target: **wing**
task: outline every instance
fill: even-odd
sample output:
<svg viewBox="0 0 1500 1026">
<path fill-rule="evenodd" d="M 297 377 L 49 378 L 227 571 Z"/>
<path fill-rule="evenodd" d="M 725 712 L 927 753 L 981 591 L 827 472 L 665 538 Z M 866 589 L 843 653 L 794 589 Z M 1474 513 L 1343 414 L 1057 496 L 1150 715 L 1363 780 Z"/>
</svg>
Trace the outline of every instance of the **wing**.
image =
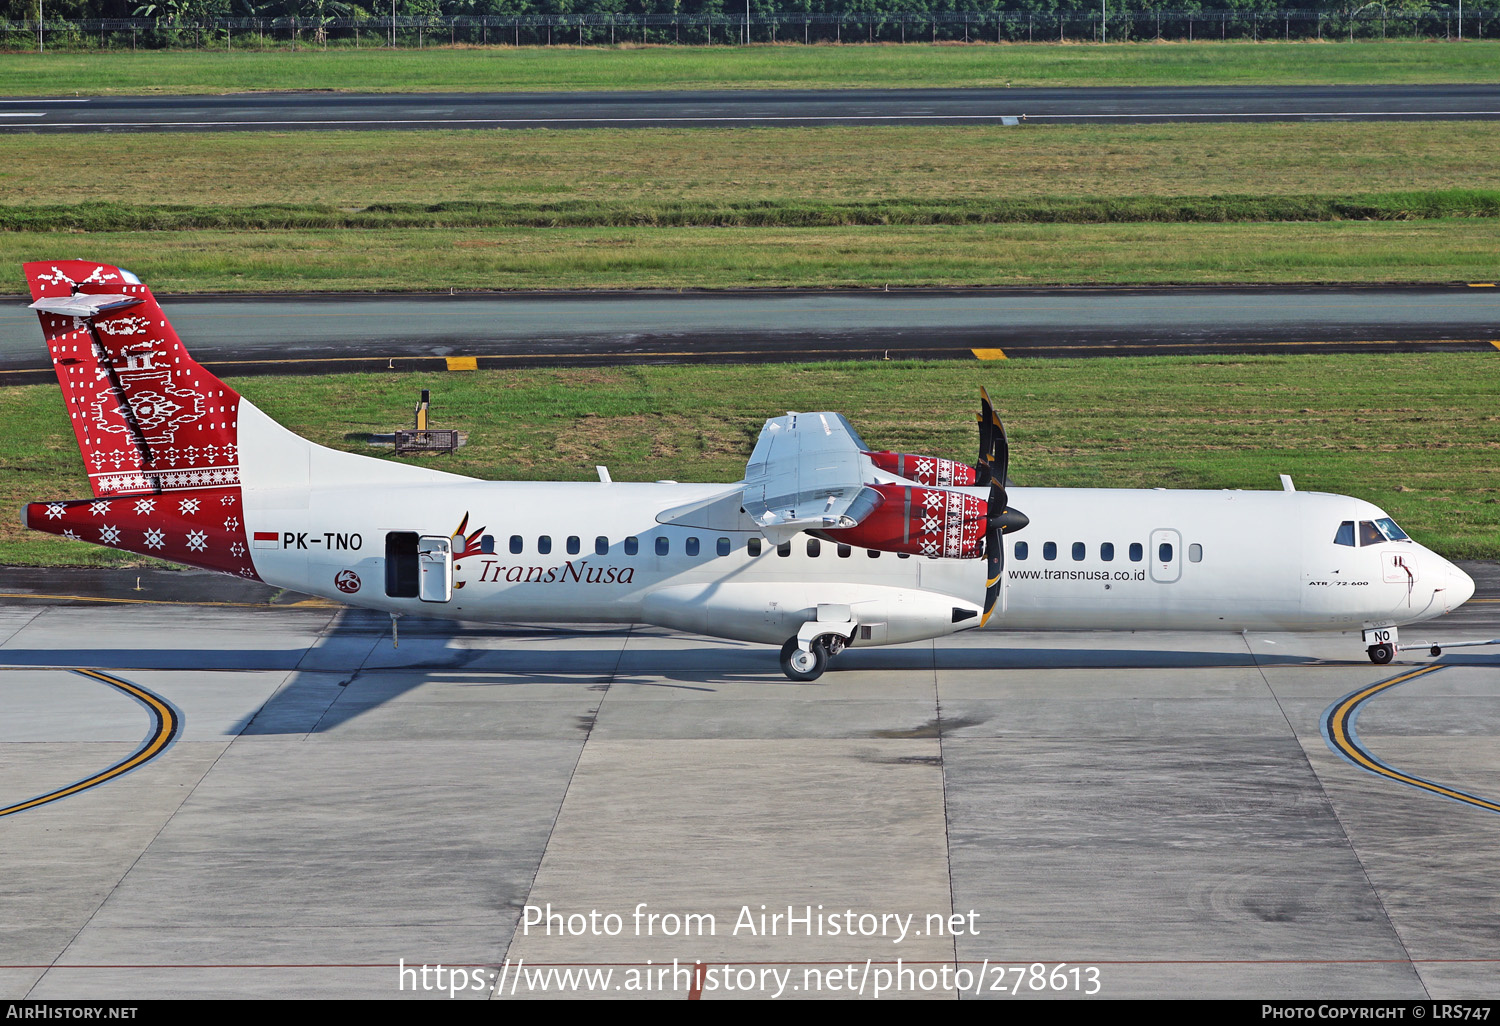
<svg viewBox="0 0 1500 1026">
<path fill-rule="evenodd" d="M 767 536 L 789 537 L 801 530 L 853 528 L 880 504 L 881 496 L 866 485 L 871 469 L 863 441 L 843 416 L 832 412 L 792 413 L 766 421 L 747 466 L 742 503 L 744 511 Z"/>
</svg>

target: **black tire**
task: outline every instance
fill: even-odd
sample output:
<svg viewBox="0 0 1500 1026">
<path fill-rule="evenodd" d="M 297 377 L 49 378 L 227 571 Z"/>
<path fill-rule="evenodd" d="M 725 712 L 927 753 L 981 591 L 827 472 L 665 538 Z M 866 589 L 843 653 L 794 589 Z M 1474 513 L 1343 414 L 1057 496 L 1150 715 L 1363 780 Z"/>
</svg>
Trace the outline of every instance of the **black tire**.
<svg viewBox="0 0 1500 1026">
<path fill-rule="evenodd" d="M 1368 647 L 1367 653 L 1372 663 L 1379 665 L 1389 664 L 1395 656 L 1395 647 L 1388 643 L 1383 643 Z"/>
<path fill-rule="evenodd" d="M 801 682 L 808 682 L 818 679 L 827 667 L 830 656 L 827 641 L 821 637 L 812 640 L 808 659 L 800 666 L 798 639 L 794 636 L 782 646 L 780 660 L 783 671 L 790 680 Z"/>
</svg>

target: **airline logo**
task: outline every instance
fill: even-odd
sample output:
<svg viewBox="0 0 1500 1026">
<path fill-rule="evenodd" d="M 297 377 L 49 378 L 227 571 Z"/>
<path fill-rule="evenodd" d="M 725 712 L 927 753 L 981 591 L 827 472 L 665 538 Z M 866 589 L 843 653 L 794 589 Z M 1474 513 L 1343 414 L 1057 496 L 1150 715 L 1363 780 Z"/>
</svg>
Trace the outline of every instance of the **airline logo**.
<svg viewBox="0 0 1500 1026">
<path fill-rule="evenodd" d="M 278 532 L 255 531 L 253 538 L 253 547 L 256 549 L 275 549 L 280 547 L 279 543 L 280 537 Z"/>
</svg>

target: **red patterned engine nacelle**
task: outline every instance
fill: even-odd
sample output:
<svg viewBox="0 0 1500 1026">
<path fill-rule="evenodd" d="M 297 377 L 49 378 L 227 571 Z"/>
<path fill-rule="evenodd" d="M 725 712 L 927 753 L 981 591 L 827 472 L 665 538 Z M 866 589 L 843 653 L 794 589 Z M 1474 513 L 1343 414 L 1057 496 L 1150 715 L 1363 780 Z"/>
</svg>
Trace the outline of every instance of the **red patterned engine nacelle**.
<svg viewBox="0 0 1500 1026">
<path fill-rule="evenodd" d="M 881 504 L 855 527 L 818 532 L 831 541 L 876 550 L 902 552 L 933 557 L 973 559 L 983 555 L 983 539 L 986 529 L 987 501 L 983 498 L 945 489 L 886 484 L 866 486 L 881 495 Z"/>
<path fill-rule="evenodd" d="M 940 487 L 961 487 L 975 484 L 977 479 L 975 467 L 956 461 L 937 457 L 881 451 L 865 453 L 879 469 L 924 485 Z"/>
</svg>

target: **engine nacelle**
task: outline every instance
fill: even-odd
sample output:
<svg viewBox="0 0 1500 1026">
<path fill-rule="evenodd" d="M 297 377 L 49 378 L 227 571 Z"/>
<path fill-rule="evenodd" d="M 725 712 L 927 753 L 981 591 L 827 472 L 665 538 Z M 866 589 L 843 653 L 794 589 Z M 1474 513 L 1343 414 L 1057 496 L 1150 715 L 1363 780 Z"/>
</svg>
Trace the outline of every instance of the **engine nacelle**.
<svg viewBox="0 0 1500 1026">
<path fill-rule="evenodd" d="M 957 461 L 937 457 L 881 451 L 864 453 L 881 470 L 924 485 L 940 487 L 961 487 L 976 484 L 977 473 L 974 467 Z"/>
<path fill-rule="evenodd" d="M 885 551 L 902 552 L 933 557 L 974 559 L 982 556 L 988 503 L 984 498 L 946 489 L 885 484 L 866 486 L 880 495 L 881 503 L 855 527 L 821 531 L 822 536 L 837 543 Z"/>
</svg>

